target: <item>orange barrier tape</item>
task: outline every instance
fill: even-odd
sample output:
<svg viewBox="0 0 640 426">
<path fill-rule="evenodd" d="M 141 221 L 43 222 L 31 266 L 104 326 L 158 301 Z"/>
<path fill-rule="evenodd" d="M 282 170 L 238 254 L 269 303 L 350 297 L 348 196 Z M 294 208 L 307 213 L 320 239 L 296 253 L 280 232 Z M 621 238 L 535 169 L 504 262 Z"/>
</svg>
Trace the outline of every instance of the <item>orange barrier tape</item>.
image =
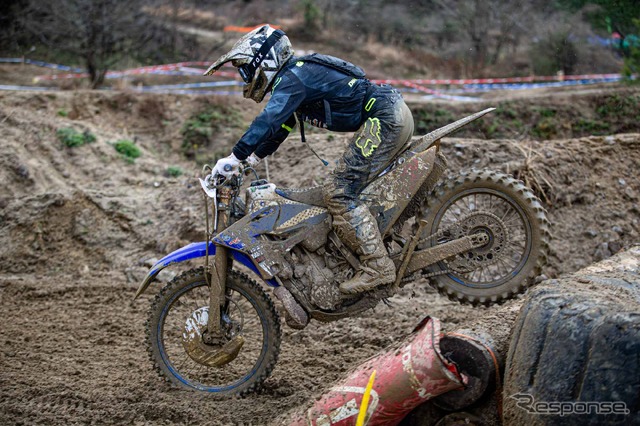
<svg viewBox="0 0 640 426">
<path fill-rule="evenodd" d="M 275 29 L 279 29 L 283 28 L 279 25 L 264 24 L 260 24 L 260 25 L 248 27 L 232 26 L 225 26 L 223 29 L 224 32 L 234 32 L 247 33 L 252 31 L 255 29 L 260 27 L 264 25 L 269 25 L 273 28 Z"/>
</svg>

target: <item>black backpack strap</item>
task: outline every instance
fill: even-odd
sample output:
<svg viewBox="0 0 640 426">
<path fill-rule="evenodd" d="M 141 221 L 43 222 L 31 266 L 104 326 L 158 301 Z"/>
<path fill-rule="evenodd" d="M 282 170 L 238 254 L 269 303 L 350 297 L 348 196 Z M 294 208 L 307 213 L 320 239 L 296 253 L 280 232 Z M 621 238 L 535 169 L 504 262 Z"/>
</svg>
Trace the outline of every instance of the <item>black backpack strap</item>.
<svg viewBox="0 0 640 426">
<path fill-rule="evenodd" d="M 306 140 L 304 130 L 304 122 L 302 118 L 301 114 L 297 113 L 295 113 L 296 119 L 300 128 L 301 142 L 305 144 L 318 159 L 322 162 L 324 166 L 328 166 L 329 164 L 327 161 L 320 157 L 310 145 L 310 144 L 306 143 Z"/>
<path fill-rule="evenodd" d="M 355 78 L 361 79 L 366 77 L 366 74 L 362 68 L 342 59 L 333 56 L 315 53 L 298 58 L 300 61 L 306 61 L 323 65 L 334 69 Z"/>
</svg>

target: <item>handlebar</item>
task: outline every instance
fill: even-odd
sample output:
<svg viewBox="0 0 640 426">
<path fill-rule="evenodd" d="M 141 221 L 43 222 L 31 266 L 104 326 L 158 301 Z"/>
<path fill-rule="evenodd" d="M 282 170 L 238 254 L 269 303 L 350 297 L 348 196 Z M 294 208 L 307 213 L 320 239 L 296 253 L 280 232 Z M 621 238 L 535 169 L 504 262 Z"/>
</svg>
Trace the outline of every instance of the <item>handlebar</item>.
<svg viewBox="0 0 640 426">
<path fill-rule="evenodd" d="M 239 174 L 227 178 L 222 175 L 212 175 L 211 173 L 213 169 L 208 165 L 203 166 L 202 171 L 206 178 L 202 179 L 199 179 L 203 191 L 211 198 L 215 198 L 217 194 L 217 189 L 218 189 L 224 186 L 229 186 L 234 190 L 238 190 L 242 185 L 244 180 L 243 176 L 247 176 L 253 171 L 256 180 L 261 179 L 255 169 L 247 165 L 244 168 L 242 164 L 239 167 Z M 232 167 L 228 165 L 225 165 L 225 171 L 231 171 Z"/>
<path fill-rule="evenodd" d="M 208 165 L 204 165 L 202 171 L 205 176 L 204 182 L 201 178 L 203 185 L 204 190 L 204 184 L 206 184 L 207 189 L 213 190 L 220 187 L 229 185 L 236 189 L 241 187 L 244 180 L 242 176 L 248 176 L 252 171 L 256 180 L 259 180 L 260 178 L 257 172 L 254 168 L 244 164 L 239 164 L 239 173 L 228 178 L 222 175 L 213 175 L 210 173 L 214 170 Z M 228 164 L 224 166 L 224 172 L 231 172 L 234 168 Z"/>
</svg>

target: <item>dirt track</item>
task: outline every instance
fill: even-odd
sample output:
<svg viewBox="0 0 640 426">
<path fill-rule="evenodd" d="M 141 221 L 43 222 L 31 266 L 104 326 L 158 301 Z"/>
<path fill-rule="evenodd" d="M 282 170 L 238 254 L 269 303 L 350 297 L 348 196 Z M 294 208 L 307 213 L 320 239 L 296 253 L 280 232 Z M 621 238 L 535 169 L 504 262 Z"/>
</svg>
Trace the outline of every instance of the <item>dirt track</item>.
<svg viewBox="0 0 640 426">
<path fill-rule="evenodd" d="M 206 396 L 170 389 L 151 369 L 144 344 L 144 323 L 151 298 L 161 282 L 134 304 L 129 303 L 149 261 L 194 240 L 202 239 L 201 198 L 193 180 L 198 168 L 179 156 L 179 129 L 186 114 L 199 100 L 185 96 L 137 97 L 115 93 L 26 94 L 0 93 L 0 178 L 4 184 L 0 189 L 0 307 L 3 317 L 0 333 L 0 424 L 134 423 L 139 424 L 264 424 L 300 404 L 351 366 L 405 335 L 426 314 L 438 317 L 449 331 L 471 321 L 488 309 L 463 306 L 440 297 L 422 281 L 407 286 L 389 307 L 382 305 L 360 317 L 331 324 L 313 323 L 302 332 L 285 328 L 279 363 L 260 394 L 221 403 Z M 544 272 L 549 278 L 577 270 L 640 239 L 640 183 L 637 178 L 637 166 L 640 162 L 640 128 L 633 134 L 538 142 L 505 140 L 446 139 L 443 145 L 453 173 L 462 168 L 491 168 L 520 173 L 519 177 L 540 185 L 554 229 L 550 262 Z M 289 140 L 270 161 L 271 180 L 283 186 L 302 186 L 322 181 L 327 172 L 303 145 Z M 55 130 L 66 125 L 93 131 L 99 139 L 96 143 L 76 148 L 64 148 L 55 137 Z M 347 138 L 314 132 L 309 141 L 327 160 L 336 159 Z M 123 161 L 108 142 L 136 136 L 144 155 L 133 165 Z M 169 165 L 181 165 L 186 173 L 176 179 L 163 175 Z M 60 109 L 70 113 L 65 118 L 59 114 Z M 148 113 L 157 107 L 162 114 Z"/>
</svg>

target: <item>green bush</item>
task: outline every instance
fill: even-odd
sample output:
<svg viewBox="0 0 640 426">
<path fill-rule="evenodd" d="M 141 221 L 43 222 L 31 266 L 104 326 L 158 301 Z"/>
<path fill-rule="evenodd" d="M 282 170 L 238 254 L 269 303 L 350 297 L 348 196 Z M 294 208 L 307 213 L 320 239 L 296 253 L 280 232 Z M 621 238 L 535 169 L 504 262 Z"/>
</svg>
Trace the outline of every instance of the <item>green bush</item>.
<svg viewBox="0 0 640 426">
<path fill-rule="evenodd" d="M 141 152 L 139 148 L 135 144 L 135 143 L 130 140 L 119 140 L 114 143 L 114 147 L 118 153 L 120 153 L 128 162 L 133 163 L 135 159 L 141 156 Z"/>
<path fill-rule="evenodd" d="M 202 151 L 207 151 L 210 145 L 213 141 L 213 135 L 219 133 L 222 129 L 229 128 L 239 127 L 243 124 L 240 115 L 235 111 L 227 106 L 209 105 L 203 110 L 191 116 L 184 124 L 181 131 L 183 137 L 182 148 L 183 154 L 189 158 L 196 158 Z"/>
<path fill-rule="evenodd" d="M 613 95 L 604 96 L 598 99 L 598 104 L 596 108 L 596 112 L 600 117 L 605 118 L 621 116 L 626 116 L 631 117 L 635 116 L 640 108 L 640 97 L 629 95 L 626 96 L 617 94 L 611 94 Z"/>
<path fill-rule="evenodd" d="M 541 117 L 554 117 L 556 114 L 556 110 L 552 108 L 548 108 L 544 107 L 540 108 L 538 107 L 534 107 L 533 110 L 539 113 Z"/>
<path fill-rule="evenodd" d="M 550 139 L 557 135 L 556 121 L 549 117 L 544 117 L 535 123 L 531 131 L 534 136 L 539 139 L 546 140 Z"/>
<path fill-rule="evenodd" d="M 171 166 L 167 168 L 166 173 L 168 176 L 173 177 L 177 177 L 181 176 L 184 172 L 183 171 L 180 167 L 176 166 Z"/>
<path fill-rule="evenodd" d="M 68 127 L 69 128 L 62 128 L 57 130 L 57 137 L 65 146 L 70 147 L 75 147 L 95 142 L 97 137 L 87 130 L 81 133 L 72 128 Z"/>
<path fill-rule="evenodd" d="M 83 134 L 85 141 L 85 143 L 92 143 L 96 141 L 96 136 L 91 133 L 87 131 L 86 130 Z"/>
<path fill-rule="evenodd" d="M 640 84 L 640 19 L 633 19 L 633 23 L 636 29 L 635 35 L 628 36 L 629 40 L 628 53 L 624 59 L 624 64 L 622 73 L 627 81 L 634 84 Z M 635 75 L 635 79 L 631 78 Z"/>
<path fill-rule="evenodd" d="M 452 122 L 456 119 L 450 111 L 443 109 L 437 108 L 434 110 L 418 110 L 415 114 L 415 122 L 416 132 L 420 134 L 427 133 Z"/>
<path fill-rule="evenodd" d="M 599 135 L 608 134 L 610 130 L 610 126 L 608 122 L 579 118 L 572 126 L 572 130 L 580 134 L 584 134 Z"/>
<path fill-rule="evenodd" d="M 495 114 L 503 116 L 508 119 L 515 119 L 518 117 L 518 113 L 512 108 L 503 104 L 500 104 L 496 109 Z"/>
</svg>

